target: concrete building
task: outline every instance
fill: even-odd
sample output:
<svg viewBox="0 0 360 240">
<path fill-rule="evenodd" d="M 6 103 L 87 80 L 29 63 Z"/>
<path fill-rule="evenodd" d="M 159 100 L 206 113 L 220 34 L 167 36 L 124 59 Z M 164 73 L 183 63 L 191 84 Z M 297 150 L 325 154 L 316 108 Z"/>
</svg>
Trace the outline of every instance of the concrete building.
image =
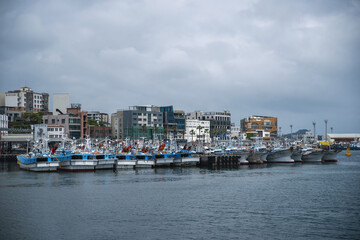
<svg viewBox="0 0 360 240">
<path fill-rule="evenodd" d="M 28 87 L 23 87 L 18 90 L 10 91 L 5 94 L 5 106 L 9 108 L 9 110 L 13 110 L 15 111 L 19 110 L 23 113 L 28 113 L 45 112 L 45 113 L 49 112 L 49 94 L 47 93 L 38 93 L 34 92 Z"/>
<path fill-rule="evenodd" d="M 253 115 L 243 119 L 240 122 L 241 131 L 244 132 L 251 132 L 255 131 L 259 133 L 260 131 L 262 136 L 267 136 L 267 133 L 270 133 L 270 137 L 265 137 L 265 139 L 268 138 L 273 138 L 277 137 L 278 133 L 277 122 L 277 118 L 275 117 L 263 116 L 259 116 Z"/>
<path fill-rule="evenodd" d="M 224 139 L 226 138 L 226 134 L 230 134 L 231 128 L 231 115 L 230 111 L 225 110 L 224 112 L 209 112 L 197 111 L 190 113 L 188 113 L 186 119 L 190 120 L 193 119 L 203 120 L 210 121 L 210 138 L 217 137 Z"/>
<path fill-rule="evenodd" d="M 186 116 L 184 111 L 182 110 L 174 110 L 174 118 L 175 122 L 177 125 L 177 132 L 176 139 L 179 141 L 185 140 L 186 124 Z"/>
<path fill-rule="evenodd" d="M 8 121 L 10 122 L 14 122 L 20 120 L 21 120 L 22 116 L 22 112 L 19 110 L 9 110 L 9 107 L 4 106 L 0 106 L 0 114 L 7 115 L 8 117 Z"/>
<path fill-rule="evenodd" d="M 87 112 L 82 112 L 81 109 L 81 105 L 79 104 L 71 104 L 71 108 L 66 109 L 66 114 L 52 115 L 45 115 L 43 116 L 43 120 L 44 124 L 55 125 L 60 125 L 64 126 L 64 131 L 66 135 L 70 138 L 84 138 L 89 135 L 88 127 L 88 123 Z"/>
<path fill-rule="evenodd" d="M 186 122 L 186 126 L 185 139 L 189 142 L 195 141 L 199 140 L 206 143 L 210 143 L 210 121 L 201 120 L 195 119 L 187 119 Z M 200 131 L 199 127 L 201 127 Z"/>
<path fill-rule="evenodd" d="M 8 124 L 9 122 L 8 120 L 8 116 L 3 114 L 0 114 L 0 128 L 4 128 L 4 129 L 8 128 Z M 0 132 L 0 136 L 3 136 L 8 134 L 8 131 L 6 130 L 1 130 Z"/>
<path fill-rule="evenodd" d="M 55 93 L 53 96 L 53 115 L 65 114 L 67 110 L 68 107 L 69 109 L 69 94 L 67 93 Z"/>
<path fill-rule="evenodd" d="M 93 138 L 102 139 L 107 138 L 111 138 L 112 136 L 112 129 L 111 127 L 103 126 L 96 126 L 90 125 L 89 128 L 90 137 Z"/>
<path fill-rule="evenodd" d="M 62 141 L 60 140 L 67 136 L 66 132 L 65 131 L 65 126 L 61 125 L 47 125 L 47 131 L 48 137 L 50 141 Z"/>
<path fill-rule="evenodd" d="M 327 134 L 328 138 L 331 142 L 337 142 L 335 143 L 342 142 L 360 142 L 360 133 L 356 133 L 348 134 L 350 133 L 345 134 L 341 134 L 337 133 L 338 134 Z"/>
<path fill-rule="evenodd" d="M 234 139 L 240 139 L 240 135 L 241 131 L 240 130 L 240 126 L 235 126 L 234 122 L 233 124 L 232 122 L 231 129 L 231 138 Z"/>
<path fill-rule="evenodd" d="M 109 122 L 109 115 L 106 113 L 102 113 L 98 111 L 88 111 L 88 119 L 91 119 L 97 121 L 97 123 L 104 123 L 105 126 L 108 126 Z"/>
<path fill-rule="evenodd" d="M 131 139 L 142 139 L 140 138 L 153 139 L 155 138 L 160 139 L 164 138 L 163 118 L 163 114 L 160 110 L 160 107 L 155 106 L 151 105 L 152 106 L 133 106 L 129 107 L 129 110 L 120 110 L 116 113 L 112 114 L 112 123 L 113 137 L 120 139 L 130 138 Z"/>
</svg>

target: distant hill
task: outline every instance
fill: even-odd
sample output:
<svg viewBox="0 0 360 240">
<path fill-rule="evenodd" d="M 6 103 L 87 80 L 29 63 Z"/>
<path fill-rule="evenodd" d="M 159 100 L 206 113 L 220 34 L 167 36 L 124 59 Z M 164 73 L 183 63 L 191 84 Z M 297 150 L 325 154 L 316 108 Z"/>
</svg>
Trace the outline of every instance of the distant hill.
<svg viewBox="0 0 360 240">
<path fill-rule="evenodd" d="M 301 136 L 304 135 L 307 131 L 311 131 L 307 129 L 301 129 L 296 132 L 294 132 L 292 133 L 294 137 L 297 135 Z M 287 137 L 287 138 L 291 137 L 291 133 L 287 133 L 289 134 L 284 134 L 283 137 Z"/>
</svg>

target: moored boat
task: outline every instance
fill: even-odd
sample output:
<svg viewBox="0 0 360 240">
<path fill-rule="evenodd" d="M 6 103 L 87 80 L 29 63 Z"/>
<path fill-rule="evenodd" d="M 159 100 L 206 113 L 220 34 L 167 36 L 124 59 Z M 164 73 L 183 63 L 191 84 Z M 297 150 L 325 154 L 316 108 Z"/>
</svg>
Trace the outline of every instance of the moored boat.
<svg viewBox="0 0 360 240">
<path fill-rule="evenodd" d="M 155 160 L 154 160 L 152 155 L 148 154 L 138 154 L 140 155 L 136 155 L 136 168 L 151 168 L 155 166 Z"/>
<path fill-rule="evenodd" d="M 328 162 L 337 162 L 337 154 L 342 150 L 338 151 L 340 150 L 327 150 L 329 151 L 324 151 L 324 153 L 321 160 L 323 160 L 321 161 L 325 163 Z"/>
<path fill-rule="evenodd" d="M 291 155 L 290 157 L 296 162 L 294 163 L 301 163 L 304 161 L 300 158 L 302 157 L 302 153 L 301 150 L 294 150 Z"/>
<path fill-rule="evenodd" d="M 131 169 L 135 168 L 136 164 L 136 156 L 131 154 L 121 154 L 116 156 L 117 159 L 116 164 L 116 168 L 119 169 Z"/>
<path fill-rule="evenodd" d="M 174 159 L 175 155 L 174 154 L 166 153 L 157 153 L 155 154 L 154 155 L 155 167 L 169 167 L 174 163 Z"/>
<path fill-rule="evenodd" d="M 295 161 L 290 157 L 292 153 L 291 151 L 292 150 L 288 148 L 282 149 L 284 148 L 275 148 L 274 150 L 269 153 L 268 154 L 266 158 L 267 159 L 267 163 L 294 163 Z"/>
<path fill-rule="evenodd" d="M 87 153 L 77 153 L 71 155 L 71 159 L 70 160 L 66 159 L 66 160 L 60 162 L 60 164 L 59 169 L 65 171 L 94 171 L 96 166 L 98 162 L 94 156 L 93 154 Z"/>
<path fill-rule="evenodd" d="M 309 149 L 304 149 L 302 155 L 301 160 L 302 158 L 303 163 L 321 163 L 323 155 L 324 155 L 324 151 L 321 149 L 307 148 Z"/>
<path fill-rule="evenodd" d="M 112 154 L 96 154 L 94 158 L 98 160 L 96 167 L 95 165 L 95 169 L 114 169 L 116 166 L 116 159 L 114 155 Z"/>
<path fill-rule="evenodd" d="M 20 168 L 24 170 L 39 172 L 50 172 L 57 171 L 57 169 L 59 165 L 59 158 L 62 156 L 56 156 L 40 155 L 36 156 L 32 154 L 27 155 L 23 154 L 25 155 L 18 155 L 17 160 L 18 158 L 18 163 Z"/>
</svg>

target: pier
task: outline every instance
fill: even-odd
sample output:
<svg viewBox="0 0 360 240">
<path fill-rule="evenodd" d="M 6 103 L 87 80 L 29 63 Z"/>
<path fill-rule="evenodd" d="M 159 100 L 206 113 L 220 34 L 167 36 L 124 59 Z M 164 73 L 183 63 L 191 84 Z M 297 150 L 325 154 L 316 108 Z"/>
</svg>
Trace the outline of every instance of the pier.
<svg viewBox="0 0 360 240">
<path fill-rule="evenodd" d="M 204 155 L 200 156 L 200 167 L 236 167 L 240 166 L 240 160 L 241 156 L 237 155 Z"/>
</svg>

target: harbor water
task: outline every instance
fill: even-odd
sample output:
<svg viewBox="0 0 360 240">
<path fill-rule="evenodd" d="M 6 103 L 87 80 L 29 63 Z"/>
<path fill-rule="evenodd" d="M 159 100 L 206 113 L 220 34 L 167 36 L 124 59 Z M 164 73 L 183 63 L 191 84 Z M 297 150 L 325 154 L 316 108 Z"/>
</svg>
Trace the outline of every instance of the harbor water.
<svg viewBox="0 0 360 240">
<path fill-rule="evenodd" d="M 242 166 L 238 169 L 220 169 L 214 170 L 198 168 L 168 168 L 112 171 L 106 170 L 91 172 L 70 173 L 66 172 L 40 173 L 19 170 L 15 162 L 0 162 L 0 239 L 182 239 L 360 239 L 360 152 L 353 151 L 351 157 L 345 157 L 345 150 L 338 155 L 338 162 L 329 164 L 280 164 L 249 166 Z"/>
</svg>

